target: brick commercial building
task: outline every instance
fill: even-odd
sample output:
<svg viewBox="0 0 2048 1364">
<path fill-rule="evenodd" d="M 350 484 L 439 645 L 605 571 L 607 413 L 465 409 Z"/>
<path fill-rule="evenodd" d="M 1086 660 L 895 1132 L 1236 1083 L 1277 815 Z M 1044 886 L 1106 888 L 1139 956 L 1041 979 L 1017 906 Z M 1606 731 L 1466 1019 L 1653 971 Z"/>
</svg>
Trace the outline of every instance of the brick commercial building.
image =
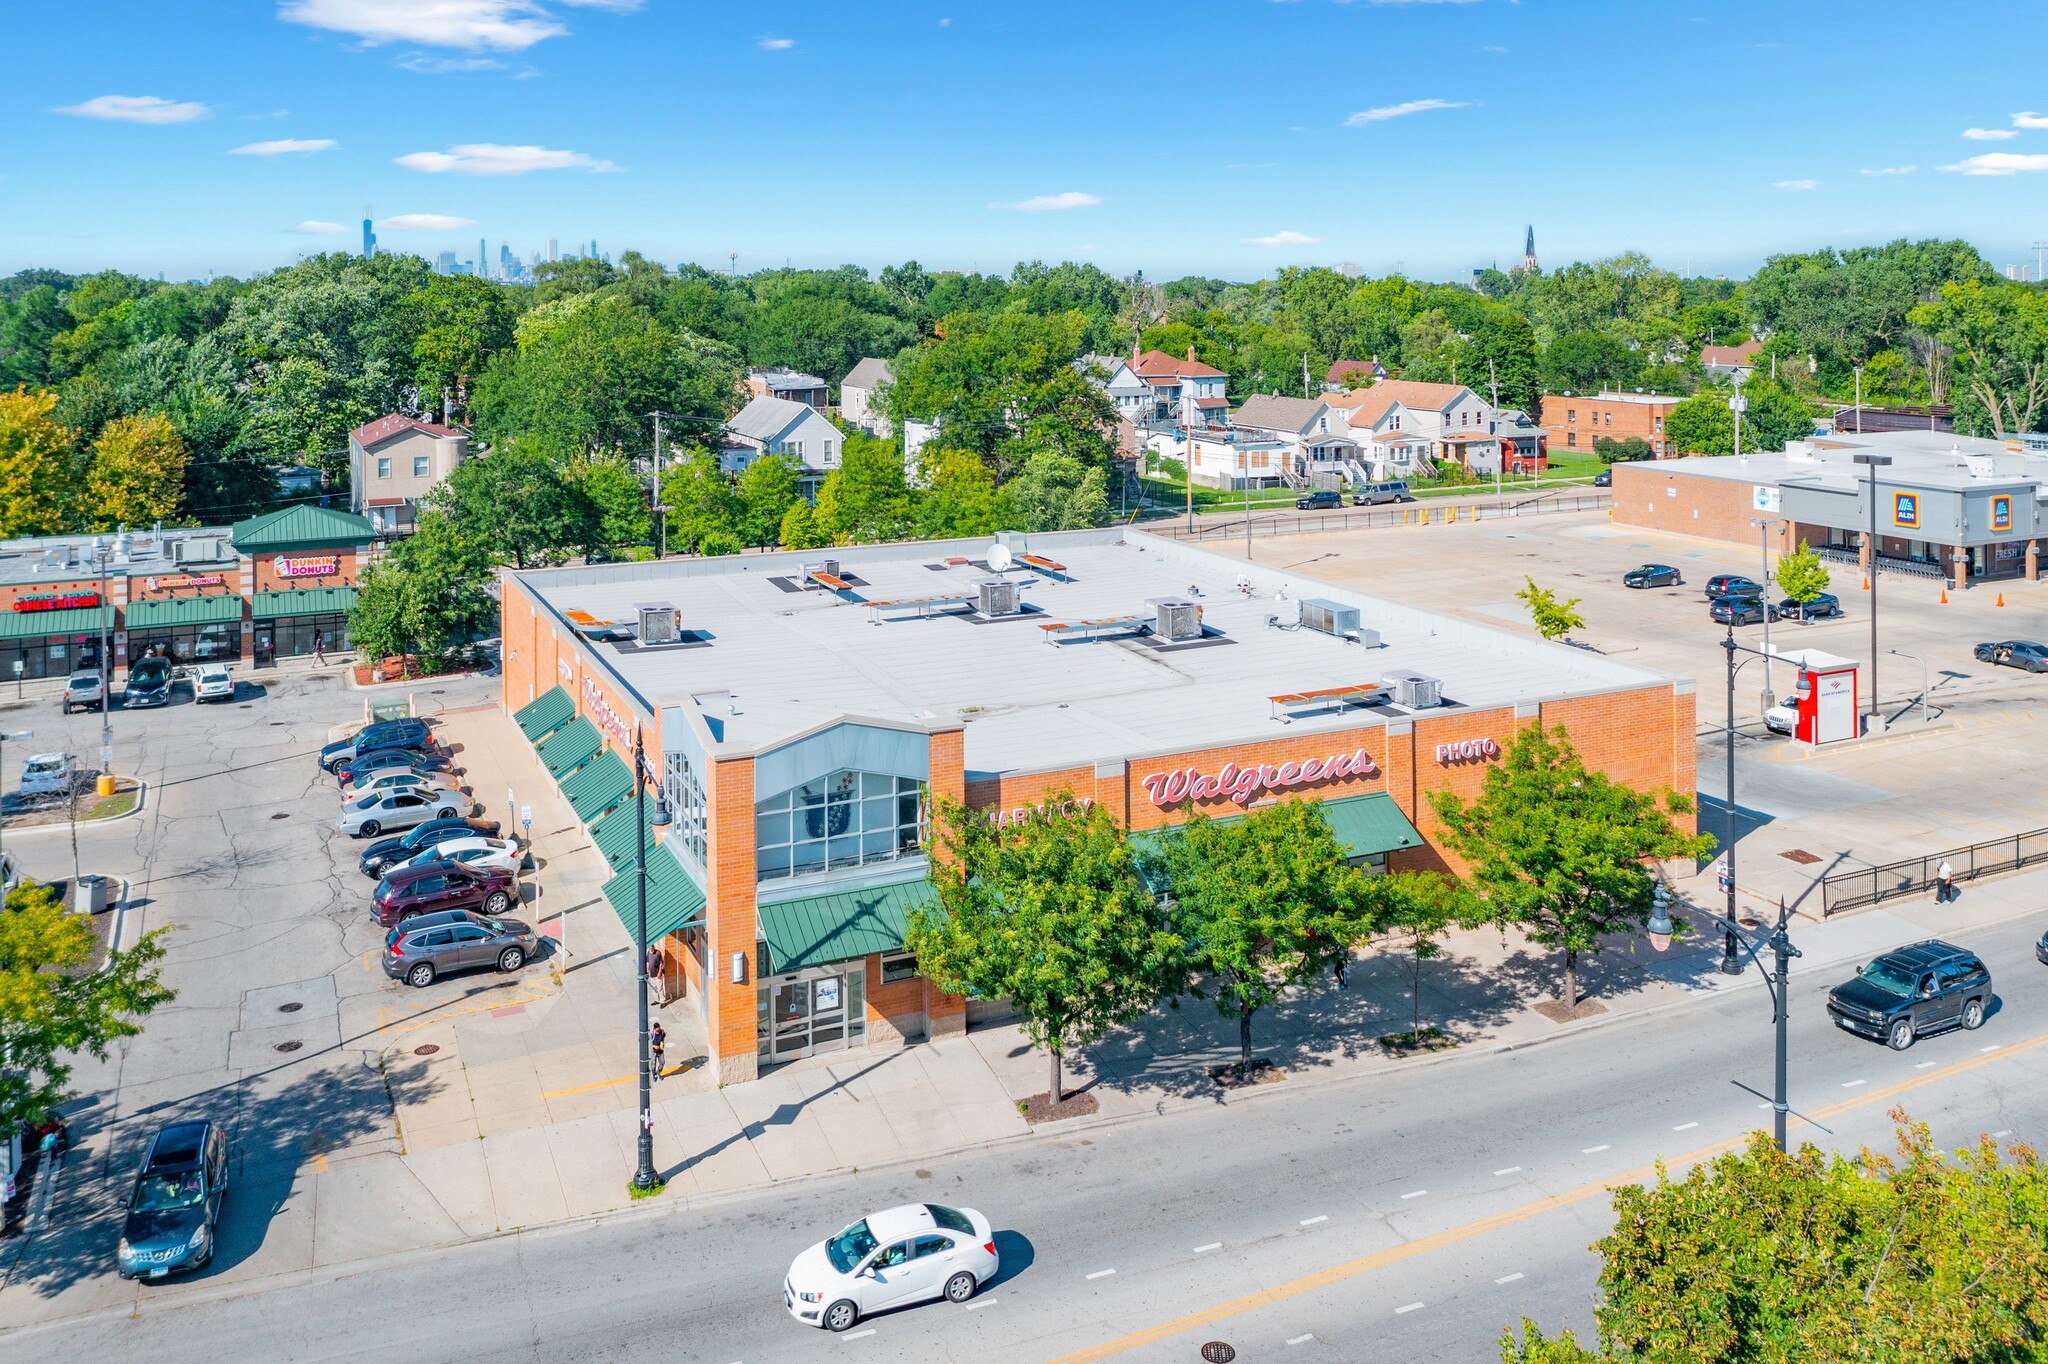
<svg viewBox="0 0 2048 1364">
<path fill-rule="evenodd" d="M 813 1052 L 953 1035 L 1005 1006 L 947 995 L 922 978 L 902 944 L 906 914 L 929 899 L 930 799 L 943 793 L 1001 820 L 1059 815 L 1070 801 L 1101 803 L 1133 832 L 1179 823 L 1184 801 L 1221 816 L 1283 799 L 1318 800 L 1356 864 L 1376 869 L 1445 866 L 1427 796 L 1440 788 L 1472 794 L 1518 727 L 1564 725 L 1590 764 L 1638 787 L 1694 790 L 1693 683 L 1121 529 L 1018 537 L 506 573 L 503 585 L 503 702 L 617 874 L 603 892 L 632 933 L 637 911 L 632 755 L 637 734 L 660 800 L 674 815 L 646 860 L 650 931 L 701 1020 L 722 1081 Z"/>
<path fill-rule="evenodd" d="M 1803 541 L 1835 558 L 1854 561 L 1867 571 L 1871 486 L 1866 466 L 1854 462 L 1859 452 L 1889 457 L 1876 482 L 1879 568 L 1945 578 L 1960 587 L 1980 579 L 2038 578 L 2041 537 L 2048 535 L 2039 499 L 2048 482 L 2048 436 L 1981 440 L 1925 430 L 1826 436 L 1789 444 L 1785 452 L 1735 457 L 1704 457 L 1614 466 L 1613 519 L 1620 524 L 1691 535 L 1756 549 L 1761 535 L 1780 554 Z M 1759 528 L 1751 522 L 1774 517 L 1779 525 Z"/>
<path fill-rule="evenodd" d="M 1635 437 L 1650 443 L 1653 458 L 1667 458 L 1682 454 L 1668 439 L 1665 428 L 1667 415 L 1683 398 L 1677 396 L 1604 391 L 1597 395 L 1549 394 L 1542 399 L 1543 428 L 1551 451 L 1566 449 L 1593 451 L 1598 437 L 1620 441 Z"/>
</svg>

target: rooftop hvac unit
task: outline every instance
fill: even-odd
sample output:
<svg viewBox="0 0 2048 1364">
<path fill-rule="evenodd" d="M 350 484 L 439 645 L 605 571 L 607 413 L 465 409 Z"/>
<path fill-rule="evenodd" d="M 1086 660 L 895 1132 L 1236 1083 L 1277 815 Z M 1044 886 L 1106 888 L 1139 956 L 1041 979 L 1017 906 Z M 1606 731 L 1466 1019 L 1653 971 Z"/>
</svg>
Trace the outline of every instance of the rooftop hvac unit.
<svg viewBox="0 0 2048 1364">
<path fill-rule="evenodd" d="M 1149 598 L 1146 603 L 1156 609 L 1156 619 L 1154 633 L 1159 637 L 1169 641 L 1175 641 L 1199 638 L 1202 634 L 1201 605 L 1189 599 L 1174 597 Z"/>
<path fill-rule="evenodd" d="M 834 558 L 820 561 L 803 564 L 803 571 L 806 576 L 814 574 L 822 574 L 833 577 L 840 577 L 840 563 Z"/>
<path fill-rule="evenodd" d="M 223 562 L 227 557 L 225 542 L 217 536 L 181 538 L 171 541 L 172 559 L 175 564 Z"/>
<path fill-rule="evenodd" d="M 1442 681 L 1438 678 L 1414 672 L 1398 672 L 1387 674 L 1383 682 L 1392 689 L 1396 704 L 1412 709 L 1431 708 L 1442 705 Z"/>
<path fill-rule="evenodd" d="M 636 603 L 639 623 L 638 638 L 643 645 L 676 643 L 679 639 L 678 612 L 673 605 L 666 603 Z"/>
<path fill-rule="evenodd" d="M 1018 583 L 1012 580 L 999 578 L 989 578 L 978 581 L 980 614 L 989 617 L 996 617 L 1017 614 L 1021 607 Z"/>
<path fill-rule="evenodd" d="M 1300 620 L 1303 627 L 1339 637 L 1359 629 L 1359 608 L 1343 605 L 1326 599 L 1308 598 L 1300 601 Z"/>
</svg>

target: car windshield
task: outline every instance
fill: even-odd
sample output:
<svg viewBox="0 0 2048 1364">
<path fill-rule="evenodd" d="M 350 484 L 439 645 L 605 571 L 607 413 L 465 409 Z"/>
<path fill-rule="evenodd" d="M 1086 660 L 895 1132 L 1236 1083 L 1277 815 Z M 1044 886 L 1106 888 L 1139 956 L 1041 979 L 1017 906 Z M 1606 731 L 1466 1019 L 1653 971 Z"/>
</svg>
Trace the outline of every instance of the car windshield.
<svg viewBox="0 0 2048 1364">
<path fill-rule="evenodd" d="M 1902 996 L 1908 996 L 1913 992 L 1914 985 L 1912 977 L 1881 961 L 1873 961 L 1859 972 L 1859 978 L 1891 993 Z"/>
<path fill-rule="evenodd" d="M 139 1181 L 131 1207 L 134 1211 L 157 1212 L 197 1206 L 206 1196 L 201 1172 L 193 1170 L 176 1173 L 148 1176 Z"/>
<path fill-rule="evenodd" d="M 849 1273 L 869 1254 L 877 1247 L 878 1243 L 864 1219 L 848 1227 L 826 1243 L 826 1253 L 835 1270 L 843 1274 Z"/>
</svg>

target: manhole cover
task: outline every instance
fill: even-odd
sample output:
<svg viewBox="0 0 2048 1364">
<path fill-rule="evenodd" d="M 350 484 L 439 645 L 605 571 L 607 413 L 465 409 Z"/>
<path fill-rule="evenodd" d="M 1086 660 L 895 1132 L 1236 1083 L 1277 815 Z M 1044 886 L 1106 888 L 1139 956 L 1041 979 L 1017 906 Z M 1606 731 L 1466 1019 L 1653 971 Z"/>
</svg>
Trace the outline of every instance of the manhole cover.
<svg viewBox="0 0 2048 1364">
<path fill-rule="evenodd" d="M 294 1001 L 281 1004 L 278 1008 L 279 1012 L 288 1014 L 298 1012 L 304 1007 L 302 1003 Z"/>
<path fill-rule="evenodd" d="M 1219 1341 L 1211 1341 L 1202 1345 L 1200 1350 L 1201 1358 L 1209 1364 L 1230 1364 L 1236 1357 L 1234 1347 L 1227 1343 Z"/>
<path fill-rule="evenodd" d="M 433 689 L 429 694 L 436 695 L 440 695 L 445 694 L 445 689 Z"/>
<path fill-rule="evenodd" d="M 269 722 L 270 727 L 280 727 L 286 724 L 288 722 L 280 721 Z"/>
<path fill-rule="evenodd" d="M 246 709 L 253 708 L 251 703 L 242 703 L 236 708 Z"/>
<path fill-rule="evenodd" d="M 437 1044 L 424 1044 L 414 1049 L 413 1054 L 422 1057 L 434 1055 L 441 1049 Z"/>
<path fill-rule="evenodd" d="M 298 1040 L 291 1040 L 276 1044 L 274 1050 L 280 1053 L 294 1053 L 303 1047 L 304 1043 Z"/>
<path fill-rule="evenodd" d="M 1796 848 L 1781 852 L 1781 856 L 1800 865 L 1808 865 L 1820 862 L 1822 857 L 1805 850 Z"/>
<path fill-rule="evenodd" d="M 289 812 L 279 811 L 281 812 L 274 812 L 270 818 L 273 821 L 281 820 L 289 818 Z"/>
</svg>

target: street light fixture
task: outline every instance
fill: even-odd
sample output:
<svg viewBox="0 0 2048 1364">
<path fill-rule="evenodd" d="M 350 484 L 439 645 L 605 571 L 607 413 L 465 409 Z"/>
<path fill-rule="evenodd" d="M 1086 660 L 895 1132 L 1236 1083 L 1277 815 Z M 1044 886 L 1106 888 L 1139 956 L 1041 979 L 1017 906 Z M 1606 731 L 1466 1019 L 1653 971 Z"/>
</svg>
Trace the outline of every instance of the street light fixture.
<svg viewBox="0 0 2048 1364">
<path fill-rule="evenodd" d="M 1766 659 L 1767 665 L 1772 656 L 1735 641 L 1732 613 L 1723 643 L 1726 662 L 1726 703 L 1724 727 L 1725 769 L 1724 803 L 1725 897 L 1723 917 L 1724 953 L 1720 968 L 1724 974 L 1739 975 L 1742 968 L 1737 954 L 1738 928 L 1736 909 L 1736 857 L 1737 823 L 1734 706 L 1736 673 L 1751 660 L 1737 664 L 1736 653 L 1741 652 Z"/>
<path fill-rule="evenodd" d="M 1772 608 L 1769 600 L 1770 566 L 1768 554 L 1768 537 L 1770 528 L 1784 524 L 1778 517 L 1751 518 L 1750 525 L 1760 531 L 1761 585 L 1766 589 L 1763 616 L 1766 671 L 1765 685 L 1761 693 L 1762 708 L 1767 712 L 1776 704 L 1770 665 L 1771 657 L 1770 630 Z"/>
<path fill-rule="evenodd" d="M 641 729 L 635 724 L 633 764 L 634 769 L 636 845 L 636 948 L 639 1109 L 637 1165 L 631 1184 L 640 1191 L 651 1191 L 661 1183 L 654 1167 L 652 1143 L 650 1017 L 647 965 L 647 834 L 650 823 L 655 827 L 665 827 L 672 821 L 664 798 L 657 796 L 656 812 L 650 822 L 646 808 L 647 778 Z"/>
<path fill-rule="evenodd" d="M 1878 692 L 1877 654 L 1879 551 L 1877 530 L 1878 471 L 1894 462 L 1890 456 L 1870 453 L 1857 453 L 1852 456 L 1853 462 L 1866 467 L 1869 486 L 1869 512 L 1867 548 L 1870 603 L 1870 693 L 1867 713 L 1866 732 L 1875 728 L 1877 720 Z"/>
<path fill-rule="evenodd" d="M 1781 897 L 1776 925 L 1768 932 L 1737 925 L 1734 930 L 1745 952 L 1763 976 L 1773 1004 L 1775 1031 L 1774 1140 L 1781 1154 L 1787 1149 L 1788 1094 L 1787 1089 L 1789 1008 L 1787 1002 L 1789 959 L 1803 955 L 1786 935 L 1790 912 Z M 1661 952 L 1668 947 L 1674 927 L 1668 908 L 1668 895 L 1660 886 L 1646 928 L 1653 949 Z M 1775 972 L 1766 969 L 1759 954 L 1766 946 L 1775 952 Z"/>
<path fill-rule="evenodd" d="M 1733 416 L 1733 454 L 1739 458 L 1741 454 L 1740 443 L 1740 428 L 1742 416 L 1748 405 L 1747 398 L 1738 391 L 1728 399 L 1728 406 Z"/>
</svg>

